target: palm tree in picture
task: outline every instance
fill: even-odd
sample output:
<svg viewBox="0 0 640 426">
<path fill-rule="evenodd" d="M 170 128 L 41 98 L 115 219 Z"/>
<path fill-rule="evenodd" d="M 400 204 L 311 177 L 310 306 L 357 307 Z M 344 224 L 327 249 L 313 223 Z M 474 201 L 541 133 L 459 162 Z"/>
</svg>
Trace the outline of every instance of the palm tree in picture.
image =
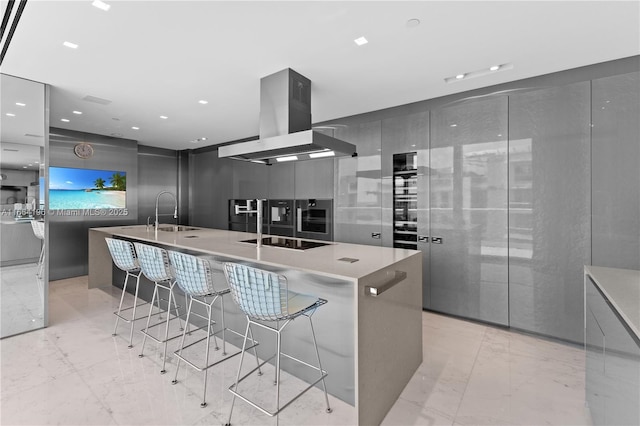
<svg viewBox="0 0 640 426">
<path fill-rule="evenodd" d="M 95 187 L 98 189 L 104 189 L 104 186 L 106 182 L 101 178 L 97 178 L 94 182 Z"/>
<path fill-rule="evenodd" d="M 117 190 L 126 190 L 126 177 L 125 175 L 121 175 L 119 172 L 115 172 L 110 178 L 110 182 L 113 188 Z"/>
</svg>

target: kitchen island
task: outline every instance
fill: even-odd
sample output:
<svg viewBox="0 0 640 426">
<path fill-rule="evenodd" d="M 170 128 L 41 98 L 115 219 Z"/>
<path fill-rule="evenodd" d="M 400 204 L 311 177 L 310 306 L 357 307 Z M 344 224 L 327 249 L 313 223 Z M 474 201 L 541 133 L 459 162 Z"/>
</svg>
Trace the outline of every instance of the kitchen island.
<svg viewBox="0 0 640 426">
<path fill-rule="evenodd" d="M 89 230 L 89 287 L 114 286 L 111 260 L 103 238 L 109 236 L 153 244 L 174 250 L 184 251 L 208 258 L 222 280 L 222 262 L 238 262 L 280 273 L 286 276 L 292 290 L 325 298 L 329 302 L 315 313 L 314 322 L 323 368 L 328 371 L 327 388 L 329 393 L 355 406 L 359 424 L 379 424 L 398 397 L 422 361 L 422 255 L 419 251 L 339 243 L 303 250 L 266 246 L 261 247 L 241 241 L 256 238 L 255 234 L 203 228 L 162 226 L 157 230 L 143 225 L 99 228 Z M 283 340 L 283 350 L 305 359 L 315 359 L 306 324 L 293 324 Z M 272 336 L 261 336 L 256 333 L 261 358 L 273 352 Z M 236 308 L 236 313 L 227 314 L 227 324 L 237 330 L 244 330 L 244 318 Z M 304 380 L 294 366 L 282 367 Z"/>
<path fill-rule="evenodd" d="M 596 266 L 584 266 L 585 338 L 586 366 L 585 370 L 586 398 L 594 425 L 640 425 L 640 271 Z"/>
</svg>

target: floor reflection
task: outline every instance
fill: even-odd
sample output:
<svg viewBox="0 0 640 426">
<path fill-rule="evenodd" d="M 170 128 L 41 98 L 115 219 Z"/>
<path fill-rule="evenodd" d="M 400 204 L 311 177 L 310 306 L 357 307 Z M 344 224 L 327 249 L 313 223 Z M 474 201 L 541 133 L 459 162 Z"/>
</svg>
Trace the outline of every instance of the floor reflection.
<svg viewBox="0 0 640 426">
<path fill-rule="evenodd" d="M 2 267 L 0 271 L 0 299 L 1 303 L 0 316 L 0 338 L 44 327 L 43 284 L 36 276 L 38 269 L 37 262 L 19 265 Z"/>
</svg>

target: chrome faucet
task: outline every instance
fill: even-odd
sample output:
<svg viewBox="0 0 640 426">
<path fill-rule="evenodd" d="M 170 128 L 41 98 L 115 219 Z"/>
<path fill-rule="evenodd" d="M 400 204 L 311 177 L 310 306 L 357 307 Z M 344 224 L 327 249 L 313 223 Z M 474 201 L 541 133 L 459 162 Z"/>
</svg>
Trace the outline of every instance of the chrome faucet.
<svg viewBox="0 0 640 426">
<path fill-rule="evenodd" d="M 256 199 L 256 209 L 251 211 L 251 202 L 254 200 L 246 200 L 246 206 L 235 205 L 235 214 L 250 214 L 257 213 L 257 248 L 262 247 L 262 231 L 263 209 L 263 199 Z"/>
<path fill-rule="evenodd" d="M 158 212 L 159 200 L 161 195 L 164 194 L 168 194 L 173 198 L 174 204 L 174 211 L 173 216 L 176 220 L 178 217 L 178 213 L 177 200 L 175 196 L 175 195 L 168 191 L 161 191 L 157 196 L 156 200 L 155 209 L 155 227 L 157 231 L 159 225 Z"/>
</svg>

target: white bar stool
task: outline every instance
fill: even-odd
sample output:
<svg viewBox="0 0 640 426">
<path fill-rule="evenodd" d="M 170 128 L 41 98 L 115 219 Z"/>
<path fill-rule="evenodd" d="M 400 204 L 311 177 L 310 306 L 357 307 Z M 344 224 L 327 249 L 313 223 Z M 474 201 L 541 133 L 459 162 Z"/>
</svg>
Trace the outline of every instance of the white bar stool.
<svg viewBox="0 0 640 426">
<path fill-rule="evenodd" d="M 234 263 L 224 263 L 224 270 L 234 300 L 247 317 L 247 324 L 241 357 L 235 383 L 228 388 L 233 395 L 229 418 L 225 426 L 230 426 L 235 398 L 239 398 L 271 417 L 275 416 L 277 422 L 279 413 L 307 391 L 321 381 L 324 391 L 327 413 L 331 412 L 324 379 L 328 374 L 322 368 L 311 317 L 315 311 L 328 301 L 313 296 L 301 294 L 289 291 L 286 277 L 276 273 Z M 276 385 L 276 408 L 272 411 L 265 409 L 238 392 L 238 385 L 262 366 L 276 357 L 275 381 Z M 308 317 L 318 365 L 317 367 L 290 355 L 281 352 L 281 334 L 290 322 L 300 316 Z M 319 372 L 319 377 L 307 387 L 283 405 L 280 405 L 280 359 L 281 355 Z M 277 349 L 274 355 L 240 378 L 247 338 L 251 331 L 251 325 L 258 326 L 275 333 L 277 337 Z M 274 327 L 261 322 L 276 322 Z"/>
<path fill-rule="evenodd" d="M 189 296 L 189 301 L 186 319 L 187 324 L 192 314 L 193 315 L 207 320 L 207 336 L 185 345 L 185 338 L 188 331 L 186 327 L 183 332 L 180 347 L 174 354 L 178 359 L 175 376 L 171 384 L 178 384 L 177 380 L 180 362 L 183 361 L 198 371 L 204 372 L 204 386 L 201 407 L 206 407 L 207 375 L 208 369 L 239 354 L 240 349 L 228 355 L 226 351 L 226 332 L 230 332 L 242 337 L 242 335 L 231 329 L 227 329 L 225 325 L 224 306 L 224 295 L 229 294 L 230 290 L 226 286 L 216 289 L 214 283 L 211 267 L 206 259 L 180 252 L 168 251 L 170 263 L 177 283 L 184 293 Z M 189 360 L 183 355 L 183 350 L 202 342 L 206 341 L 204 366 L 199 366 Z M 209 365 L 210 337 L 214 336 L 215 350 L 219 350 L 216 334 L 222 333 L 222 358 Z M 216 324 L 212 319 L 213 306 L 216 301 L 220 301 L 221 319 L 221 330 L 212 333 L 212 324 Z M 194 302 L 205 307 L 207 313 L 206 317 L 197 313 L 192 310 Z M 251 337 L 256 358 L 258 360 L 255 348 L 256 343 Z M 206 328 L 203 326 L 195 330 Z"/>
<path fill-rule="evenodd" d="M 106 237 L 105 239 L 114 264 L 120 269 L 126 273 L 119 305 L 118 310 L 115 312 L 116 318 L 113 335 L 116 336 L 119 319 L 131 324 L 130 331 L 130 336 L 128 348 L 132 348 L 134 321 L 145 317 L 136 318 L 136 307 L 147 304 L 146 302 L 138 303 L 140 300 L 138 296 L 141 271 L 140 267 L 133 244 L 128 241 Z M 122 309 L 124 299 L 127 288 L 129 277 L 136 277 L 134 300 L 133 305 L 134 306 Z M 132 310 L 131 318 L 126 318 L 122 315 L 122 311 Z"/>
<path fill-rule="evenodd" d="M 147 337 L 164 346 L 163 359 L 161 374 L 166 373 L 167 344 L 169 340 L 179 337 L 180 335 L 169 337 L 170 320 L 172 319 L 171 310 L 172 301 L 175 311 L 173 318 L 180 321 L 180 317 L 173 290 L 176 283 L 175 278 L 171 270 L 166 249 L 136 242 L 134 243 L 135 249 L 142 272 L 146 278 L 155 283 L 155 285 L 145 329 L 142 330 L 143 336 L 142 348 L 139 357 L 143 357 L 144 349 Z M 160 303 L 160 299 L 159 290 L 162 289 L 168 291 L 167 308 L 167 314 L 164 339 L 157 338 L 149 334 L 149 329 L 162 324 L 159 322 L 150 326 L 154 302 Z M 181 324 L 180 330 L 183 329 Z"/>
</svg>

